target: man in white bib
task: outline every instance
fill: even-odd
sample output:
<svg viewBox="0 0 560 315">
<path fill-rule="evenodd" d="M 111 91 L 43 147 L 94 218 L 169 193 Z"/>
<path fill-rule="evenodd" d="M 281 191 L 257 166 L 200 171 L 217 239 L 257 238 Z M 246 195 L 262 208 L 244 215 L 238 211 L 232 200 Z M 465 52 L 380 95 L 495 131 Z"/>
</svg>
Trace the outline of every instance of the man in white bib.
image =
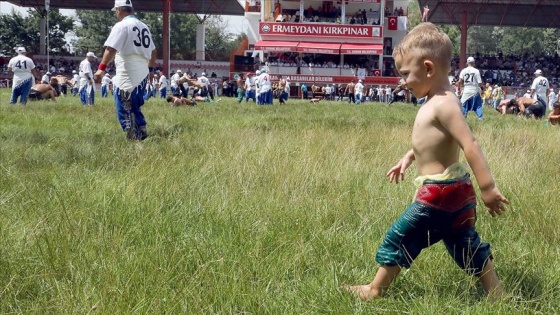
<svg viewBox="0 0 560 315">
<path fill-rule="evenodd" d="M 547 78 L 542 75 L 542 71 L 539 69 L 534 72 L 535 78 L 531 86 L 531 98 L 538 101 L 543 103 L 546 104 L 547 97 L 547 93 L 549 89 L 549 82 Z"/>
<path fill-rule="evenodd" d="M 25 47 L 19 47 L 15 50 L 19 54 L 8 62 L 8 69 L 14 73 L 12 87 L 12 95 L 10 100 L 10 104 L 16 104 L 19 98 L 21 105 L 26 105 L 29 93 L 34 83 L 34 78 L 38 78 L 39 75 L 32 60 L 25 55 L 26 51 Z"/>
<path fill-rule="evenodd" d="M 483 86 L 480 71 L 476 68 L 474 66 L 475 61 L 473 57 L 467 57 L 467 67 L 460 72 L 458 86 L 461 99 L 463 115 L 467 118 L 467 112 L 471 110 L 475 112 L 479 120 L 483 120 L 482 101 L 480 93 Z"/>
<path fill-rule="evenodd" d="M 98 81 L 103 75 L 109 62 L 114 58 L 116 69 L 116 74 L 113 78 L 114 94 L 118 120 L 128 139 L 133 140 L 144 140 L 148 135 L 146 128 L 146 121 L 140 107 L 144 104 L 144 96 L 147 84 L 152 79 L 156 57 L 156 49 L 148 26 L 135 17 L 131 0 L 116 0 L 113 10 L 116 14 L 119 22 L 114 25 L 108 38 L 105 43 L 106 48 L 95 76 Z"/>
<path fill-rule="evenodd" d="M 88 52 L 85 59 L 80 63 L 79 67 L 80 85 L 79 90 L 79 94 L 82 105 L 94 105 L 94 97 L 95 87 L 93 79 L 93 72 L 91 67 L 91 63 L 93 62 L 96 57 L 93 52 Z"/>
</svg>

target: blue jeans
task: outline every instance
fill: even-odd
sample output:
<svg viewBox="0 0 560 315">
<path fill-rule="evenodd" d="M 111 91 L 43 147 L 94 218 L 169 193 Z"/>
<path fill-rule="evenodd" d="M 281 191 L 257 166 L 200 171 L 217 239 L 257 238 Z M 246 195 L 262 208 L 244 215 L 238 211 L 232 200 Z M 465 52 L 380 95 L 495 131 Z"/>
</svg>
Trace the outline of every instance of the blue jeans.
<svg viewBox="0 0 560 315">
<path fill-rule="evenodd" d="M 132 122 L 130 120 L 130 113 L 132 113 L 134 117 L 136 125 L 139 129 L 146 126 L 146 121 L 141 111 L 141 107 L 144 103 L 144 97 L 148 78 L 146 78 L 130 93 L 130 97 L 131 107 L 130 112 L 125 109 L 124 98 L 126 93 L 118 88 L 115 88 L 114 92 L 114 96 L 116 107 L 116 113 L 120 124 L 123 131 L 127 131 L 127 127 L 132 126 Z"/>
<path fill-rule="evenodd" d="M 92 87 L 90 93 L 88 93 L 87 89 L 91 86 L 87 84 L 80 88 L 79 93 L 80 99 L 82 104 L 85 105 L 94 105 L 94 90 Z"/>
<path fill-rule="evenodd" d="M 362 94 L 359 93 L 355 95 L 356 104 L 360 104 L 362 99 Z"/>
<path fill-rule="evenodd" d="M 27 103 L 27 99 L 30 91 L 33 85 L 33 78 L 29 78 L 29 79 L 24 81 L 17 86 L 18 87 L 13 87 L 12 92 L 11 101 L 10 99 L 10 104 L 16 104 L 19 96 L 20 100 L 20 104 L 24 105 Z"/>
<path fill-rule="evenodd" d="M 159 90 L 160 96 L 162 98 L 166 98 L 167 90 L 166 88 L 163 88 Z"/>
<path fill-rule="evenodd" d="M 480 94 L 476 94 L 476 95 L 470 98 L 464 102 L 462 104 L 462 109 L 464 117 L 468 117 L 467 116 L 468 111 L 475 111 L 476 114 L 479 119 L 483 119 L 482 100 Z"/>
<path fill-rule="evenodd" d="M 108 97 L 108 86 L 106 85 L 102 85 L 101 88 L 101 97 Z"/>
<path fill-rule="evenodd" d="M 247 90 L 245 94 L 246 98 L 246 102 L 248 102 L 249 99 L 252 99 L 254 103 L 258 102 L 256 100 L 256 91 L 254 90 Z"/>
</svg>

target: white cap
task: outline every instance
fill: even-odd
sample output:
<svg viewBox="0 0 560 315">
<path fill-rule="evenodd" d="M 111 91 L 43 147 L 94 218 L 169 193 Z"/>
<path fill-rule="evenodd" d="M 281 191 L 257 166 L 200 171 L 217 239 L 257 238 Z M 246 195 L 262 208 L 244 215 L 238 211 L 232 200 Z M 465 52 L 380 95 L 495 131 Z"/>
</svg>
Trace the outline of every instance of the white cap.
<svg viewBox="0 0 560 315">
<path fill-rule="evenodd" d="M 46 75 L 51 75 L 51 73 L 50 72 L 46 72 Z"/>
<path fill-rule="evenodd" d="M 204 72 L 202 72 L 201 76 L 206 76 L 206 73 Z"/>
<path fill-rule="evenodd" d="M 74 74 L 78 72 L 75 70 L 72 71 L 73 75 Z"/>
<path fill-rule="evenodd" d="M 255 74 L 258 75 L 262 74 L 261 73 L 261 71 L 260 70 L 256 70 Z"/>
<path fill-rule="evenodd" d="M 133 7 L 132 4 L 131 0 L 115 0 L 115 4 L 112 10 L 113 11 L 115 11 L 117 7 Z"/>
<path fill-rule="evenodd" d="M 357 81 L 360 83 L 362 83 L 362 80 L 360 79 Z"/>
<path fill-rule="evenodd" d="M 105 76 L 109 77 L 110 76 L 109 73 L 106 73 Z"/>
<path fill-rule="evenodd" d="M 540 74 L 538 75 L 542 74 L 542 71 L 540 69 L 537 69 L 534 74 Z"/>
<path fill-rule="evenodd" d="M 90 57 L 97 58 L 93 52 L 89 52 L 85 55 L 88 57 Z"/>
<path fill-rule="evenodd" d="M 26 53 L 26 49 L 23 47 L 18 47 L 16 50 L 17 53 Z"/>
<path fill-rule="evenodd" d="M 182 70 L 179 69 L 175 71 L 178 73 L 182 73 Z"/>
<path fill-rule="evenodd" d="M 472 56 L 467 58 L 467 63 L 474 63 L 475 61 L 475 60 Z"/>
</svg>

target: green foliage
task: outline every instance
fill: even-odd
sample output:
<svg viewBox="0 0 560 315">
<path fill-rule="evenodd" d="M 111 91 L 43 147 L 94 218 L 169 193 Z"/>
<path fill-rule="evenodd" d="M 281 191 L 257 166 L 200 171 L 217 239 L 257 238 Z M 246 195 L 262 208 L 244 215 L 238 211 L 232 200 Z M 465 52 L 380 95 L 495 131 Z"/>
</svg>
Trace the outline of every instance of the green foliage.
<svg viewBox="0 0 560 315">
<path fill-rule="evenodd" d="M 30 52 L 35 53 L 39 53 L 40 49 L 40 34 L 39 30 L 40 20 L 46 18 L 47 12 L 44 8 L 39 8 L 35 9 L 28 9 L 26 18 L 14 11 L 9 14 L 0 14 L 0 54 L 9 56 L 14 54 L 14 48 L 21 45 L 25 47 Z M 49 25 L 49 42 L 50 52 L 62 55 L 68 54 L 68 47 L 65 40 L 65 35 L 73 29 L 73 19 L 69 17 L 61 15 L 59 9 L 52 9 L 48 11 Z"/>
<path fill-rule="evenodd" d="M 78 22 L 75 32 L 78 38 L 74 43 L 77 55 L 84 55 L 88 52 L 91 51 L 95 52 L 97 56 L 102 55 L 103 46 L 111 30 L 113 25 L 118 21 L 113 11 L 107 10 L 76 10 L 76 14 Z"/>
<path fill-rule="evenodd" d="M 107 38 L 113 25 L 118 21 L 113 11 L 99 11 L 77 10 L 77 14 L 80 25 L 75 33 L 80 37 L 75 44 L 79 51 L 83 53 L 90 51 L 99 51 Z M 194 60 L 196 56 L 196 27 L 199 22 L 196 16 L 192 14 L 171 13 L 170 18 L 170 59 L 185 60 Z M 241 39 L 228 32 L 225 24 L 220 16 L 210 16 L 206 22 L 206 48 L 207 60 L 225 61 L 229 60 L 230 52 L 236 48 Z M 163 18 L 161 13 L 149 13 L 137 12 L 138 18 L 148 25 L 151 31 L 155 46 L 158 51 L 158 58 L 162 58 L 163 50 Z"/>
<path fill-rule="evenodd" d="M 506 55 L 512 54 L 519 55 L 526 53 L 537 55 L 553 55 L 556 51 L 560 35 L 560 31 L 556 29 L 530 28 L 520 27 L 476 26 L 471 26 L 468 31 L 468 39 L 467 44 L 469 53 L 473 54 L 477 52 L 489 55 L 496 55 L 500 49 Z"/>
<path fill-rule="evenodd" d="M 418 108 L 403 104 L 386 105 L 374 103 L 352 106 L 344 102 L 322 102 L 316 105 L 292 99 L 284 106 L 258 106 L 227 99 L 215 104 L 173 108 L 160 99 L 150 99 L 143 108 L 151 136 L 141 144 L 128 142 L 116 122 L 113 99 L 96 97 L 95 107 L 80 106 L 77 98 L 69 97 L 53 102 L 32 102 L 25 106 L 8 106 L 9 89 L 0 90 L 0 248 L 0 314 L 431 314 L 559 314 L 560 286 L 558 187 L 559 129 L 511 116 L 503 117 L 484 107 L 486 119 L 479 123 L 471 112 L 468 121 L 483 150 L 498 186 L 511 203 L 506 214 L 493 220 L 480 205 L 476 227 L 484 240 L 492 244 L 497 270 L 511 299 L 490 305 L 474 279 L 459 271 L 441 243 L 424 251 L 409 270 L 401 274 L 384 299 L 363 304 L 338 288 L 343 283 L 366 283 L 373 277 L 376 265 L 372 257 L 386 230 L 412 199 L 415 168 L 408 169 L 405 181 L 398 185 L 389 184 L 384 175 L 410 146 L 410 131 Z"/>
</svg>

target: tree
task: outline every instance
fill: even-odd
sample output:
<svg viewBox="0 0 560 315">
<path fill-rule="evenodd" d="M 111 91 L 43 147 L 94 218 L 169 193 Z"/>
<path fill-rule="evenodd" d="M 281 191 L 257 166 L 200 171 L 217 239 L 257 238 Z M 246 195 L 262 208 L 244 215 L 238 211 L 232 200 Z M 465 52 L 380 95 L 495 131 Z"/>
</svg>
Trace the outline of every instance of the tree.
<svg viewBox="0 0 560 315">
<path fill-rule="evenodd" d="M 11 14 L 4 14 L 0 15 L 0 55 L 9 56 L 13 55 L 15 52 L 15 47 L 22 46 L 28 47 L 31 40 L 26 30 L 27 27 L 25 18 L 14 10 L 12 10 Z"/>
<path fill-rule="evenodd" d="M 88 51 L 92 51 L 98 55 L 102 55 L 103 46 L 114 24 L 118 21 L 114 12 L 105 10 L 76 10 L 76 14 L 78 21 L 78 25 L 75 32 L 78 39 L 73 44 L 78 55 L 85 55 Z"/>
<path fill-rule="evenodd" d="M 27 10 L 28 16 L 24 17 L 14 11 L 9 14 L 0 15 L 0 35 L 2 39 L 0 43 L 0 53 L 4 55 L 13 55 L 15 46 L 24 46 L 29 51 L 33 53 L 39 53 L 40 49 L 40 20 L 47 17 L 47 11 L 43 8 L 32 8 Z M 73 29 L 73 19 L 60 14 L 59 9 L 52 9 L 48 11 L 49 23 L 49 42 L 50 52 L 63 55 L 68 53 L 65 37 L 66 33 Z"/>
<path fill-rule="evenodd" d="M 214 16 L 208 21 L 208 25 L 206 29 L 206 56 L 208 60 L 229 60 L 230 55 L 237 47 L 241 41 L 242 36 L 235 36 L 234 34 L 223 32 L 227 29 L 227 25 L 220 16 Z"/>
<path fill-rule="evenodd" d="M 103 49 L 103 45 L 109 34 L 112 27 L 117 21 L 114 12 L 104 11 L 76 10 L 79 23 L 76 34 L 79 38 L 75 44 L 77 50 L 83 55 L 88 51 L 93 51 L 98 53 Z M 199 21 L 194 14 L 172 13 L 170 17 L 170 59 L 185 60 L 192 60 L 196 58 L 196 29 Z M 206 53 L 209 60 L 229 60 L 229 54 L 238 44 L 240 40 L 226 31 L 228 27 L 219 16 L 211 16 L 206 21 Z M 158 58 L 162 58 L 163 52 L 163 18 L 161 13 L 149 13 L 137 12 L 136 16 L 149 27 L 158 53 Z"/>
</svg>

